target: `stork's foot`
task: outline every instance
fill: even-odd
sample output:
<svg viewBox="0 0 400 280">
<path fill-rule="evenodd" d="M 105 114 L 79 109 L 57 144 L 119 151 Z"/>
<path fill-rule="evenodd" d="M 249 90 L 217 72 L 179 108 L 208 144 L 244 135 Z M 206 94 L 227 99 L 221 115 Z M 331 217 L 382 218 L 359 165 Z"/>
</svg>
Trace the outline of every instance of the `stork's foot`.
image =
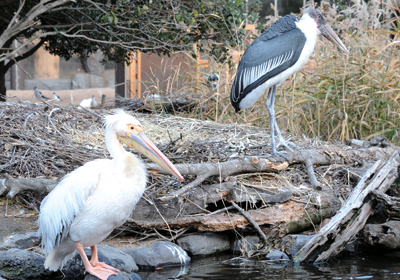
<svg viewBox="0 0 400 280">
<path fill-rule="evenodd" d="M 102 262 L 94 261 L 93 258 L 90 262 L 90 263 L 92 266 L 93 267 L 107 269 L 105 270 L 120 272 L 120 270 L 104 263 Z"/>
<path fill-rule="evenodd" d="M 85 267 L 86 271 L 85 272 L 89 273 L 94 276 L 100 279 L 101 280 L 107 280 L 109 276 L 114 275 L 118 275 L 117 273 L 111 270 L 95 266 L 97 267 Z"/>
<path fill-rule="evenodd" d="M 289 141 L 285 141 L 282 137 L 282 139 L 279 139 L 277 146 L 277 147 L 282 146 L 286 148 L 288 150 L 292 152 L 293 152 L 293 150 L 290 146 L 290 145 L 294 148 L 298 147 L 293 143 Z"/>
<path fill-rule="evenodd" d="M 285 152 L 279 152 L 275 150 L 272 150 L 271 153 L 272 155 L 278 157 L 282 157 L 286 159 L 288 162 L 289 160 L 289 159 L 286 155 L 282 154 Z"/>
<path fill-rule="evenodd" d="M 271 153 L 272 156 L 281 157 L 282 157 L 286 160 L 289 161 L 289 158 L 285 155 L 284 154 L 285 152 L 284 151 L 280 152 L 276 151 L 277 150 L 272 150 Z M 270 157 L 270 155 L 259 155 L 256 157 L 265 158 Z"/>
</svg>

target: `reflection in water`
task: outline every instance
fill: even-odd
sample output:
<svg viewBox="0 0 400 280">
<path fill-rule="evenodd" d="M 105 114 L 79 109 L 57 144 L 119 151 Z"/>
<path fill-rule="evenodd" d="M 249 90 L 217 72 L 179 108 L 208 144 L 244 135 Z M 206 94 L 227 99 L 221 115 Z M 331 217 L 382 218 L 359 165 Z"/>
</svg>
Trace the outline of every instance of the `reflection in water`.
<svg viewBox="0 0 400 280">
<path fill-rule="evenodd" d="M 248 261 L 220 264 L 233 256 L 229 255 L 198 258 L 193 258 L 190 266 L 184 267 L 175 267 L 149 272 L 138 272 L 143 280 L 166 279 L 211 279 L 222 280 L 245 279 L 322 279 L 391 279 L 400 279 L 400 253 L 395 252 L 390 254 L 360 257 L 352 257 L 336 259 L 327 264 L 315 266 L 310 264 L 298 266 L 291 264 L 284 265 L 272 264 L 265 261 Z"/>
</svg>

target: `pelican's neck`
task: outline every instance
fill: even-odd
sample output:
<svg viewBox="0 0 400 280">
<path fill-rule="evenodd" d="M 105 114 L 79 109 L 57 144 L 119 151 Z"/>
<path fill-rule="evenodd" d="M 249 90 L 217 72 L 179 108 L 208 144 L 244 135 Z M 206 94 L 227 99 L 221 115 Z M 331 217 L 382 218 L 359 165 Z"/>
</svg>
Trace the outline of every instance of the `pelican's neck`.
<svg viewBox="0 0 400 280">
<path fill-rule="evenodd" d="M 108 150 L 114 161 L 119 162 L 123 162 L 126 154 L 128 153 L 123 147 L 119 140 L 118 139 L 116 133 L 115 133 L 108 129 L 106 129 L 105 138 L 107 150 Z"/>
</svg>

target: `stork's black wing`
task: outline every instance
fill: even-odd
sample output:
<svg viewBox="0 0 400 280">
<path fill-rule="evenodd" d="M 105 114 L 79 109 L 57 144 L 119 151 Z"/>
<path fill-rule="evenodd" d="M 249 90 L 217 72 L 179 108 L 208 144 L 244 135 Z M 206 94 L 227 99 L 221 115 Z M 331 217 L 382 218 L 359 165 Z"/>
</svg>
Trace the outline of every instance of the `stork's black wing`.
<svg viewBox="0 0 400 280">
<path fill-rule="evenodd" d="M 283 17 L 279 20 L 255 40 L 246 50 L 239 65 L 233 86 L 231 92 L 231 102 L 236 111 L 240 111 L 239 104 L 242 99 L 254 89 L 261 85 L 273 77 L 281 73 L 295 64 L 299 58 L 305 44 L 306 38 L 304 34 L 296 25 L 297 18 L 291 15 Z"/>
</svg>

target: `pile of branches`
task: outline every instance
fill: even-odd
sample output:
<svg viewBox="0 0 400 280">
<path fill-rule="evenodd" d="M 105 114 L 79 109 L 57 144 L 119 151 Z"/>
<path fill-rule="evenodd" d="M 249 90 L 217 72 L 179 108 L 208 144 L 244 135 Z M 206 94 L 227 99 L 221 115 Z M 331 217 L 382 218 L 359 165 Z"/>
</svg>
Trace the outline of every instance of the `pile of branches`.
<svg viewBox="0 0 400 280">
<path fill-rule="evenodd" d="M 256 230 L 265 242 L 275 226 L 279 224 L 278 236 L 303 231 L 336 214 L 353 188 L 368 170 L 379 160 L 384 160 L 399 149 L 380 139 L 368 142 L 355 140 L 342 144 L 334 145 L 311 139 L 290 139 L 297 144 L 296 150 L 287 153 L 288 160 L 269 155 L 269 133 L 262 129 L 246 125 L 225 124 L 160 114 L 135 114 L 145 130 L 146 135 L 171 159 L 187 182 L 182 183 L 168 175 L 157 166 L 144 159 L 150 172 L 149 182 L 144 195 L 132 216 L 123 227 L 126 231 L 145 232 L 145 236 L 163 232 L 172 240 L 190 229 L 196 229 L 200 231 Z M 35 191 L 48 192 L 57 185 L 57 178 L 94 159 L 109 157 L 104 141 L 103 117 L 113 112 L 108 109 L 88 110 L 51 104 L 20 103 L 0 104 L 0 148 L 3 154 L 0 162 L 2 178 L 6 178 L 0 186 L 0 194 L 12 199 L 18 192 Z"/>
<path fill-rule="evenodd" d="M 103 133 L 100 128 L 102 124 L 101 119 L 98 115 L 72 107 L 61 107 L 50 104 L 16 103 L 9 102 L 0 104 L 0 172 L 21 178 L 56 177 L 71 171 L 88 161 L 106 156 L 103 145 Z"/>
</svg>

